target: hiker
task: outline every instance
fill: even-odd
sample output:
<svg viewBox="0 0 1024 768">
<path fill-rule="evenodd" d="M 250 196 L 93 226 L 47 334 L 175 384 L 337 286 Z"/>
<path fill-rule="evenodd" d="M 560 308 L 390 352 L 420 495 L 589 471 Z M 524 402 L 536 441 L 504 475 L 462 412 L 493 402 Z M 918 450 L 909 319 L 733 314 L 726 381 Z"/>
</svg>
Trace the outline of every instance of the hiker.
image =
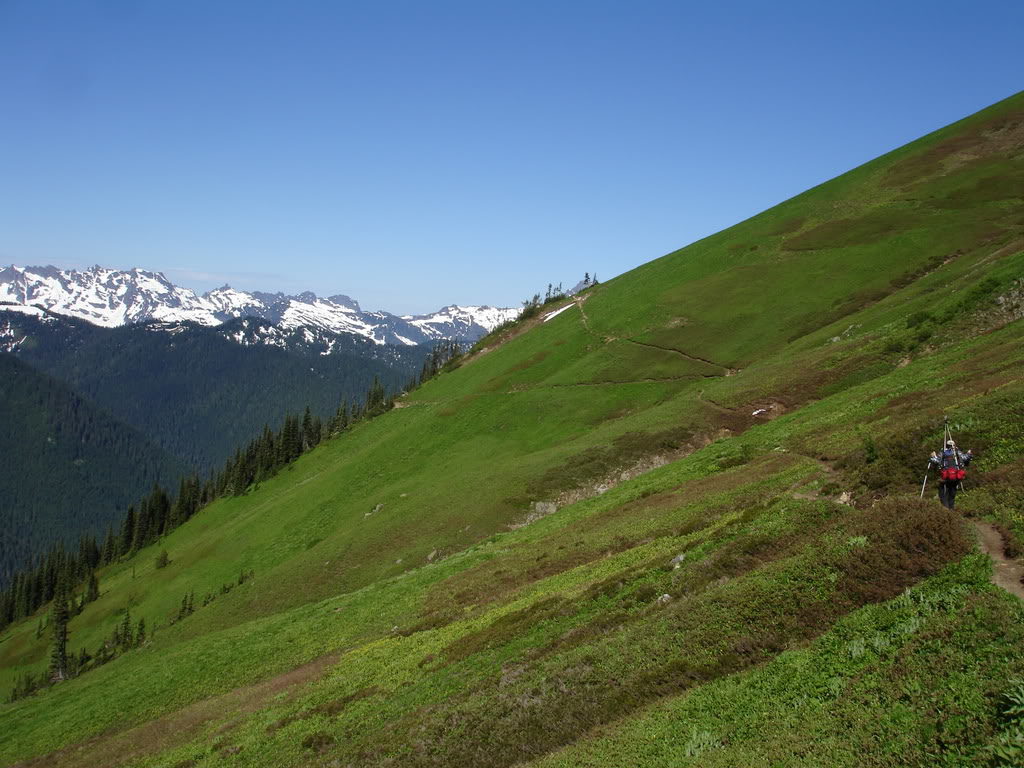
<svg viewBox="0 0 1024 768">
<path fill-rule="evenodd" d="M 949 439 L 941 455 L 933 451 L 930 458 L 930 463 L 940 470 L 940 477 L 938 485 L 938 493 L 940 502 L 949 509 L 953 510 L 957 491 L 966 474 L 965 469 L 973 458 L 972 450 L 965 452 L 960 451 L 953 440 Z"/>
</svg>

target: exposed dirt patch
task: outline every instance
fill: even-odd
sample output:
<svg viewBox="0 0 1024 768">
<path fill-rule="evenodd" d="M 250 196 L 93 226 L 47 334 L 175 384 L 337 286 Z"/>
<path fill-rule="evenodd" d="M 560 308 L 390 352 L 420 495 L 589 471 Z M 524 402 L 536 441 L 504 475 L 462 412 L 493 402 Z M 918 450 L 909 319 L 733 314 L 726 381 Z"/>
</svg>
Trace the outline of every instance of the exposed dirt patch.
<svg viewBox="0 0 1024 768">
<path fill-rule="evenodd" d="M 725 412 L 730 417 L 730 426 L 724 426 L 712 432 L 695 434 L 682 427 L 656 433 L 636 432 L 627 433 L 617 438 L 608 446 L 596 446 L 568 459 L 565 463 L 554 468 L 532 484 L 527 490 L 535 498 L 553 498 L 558 508 L 600 495 L 622 483 L 682 458 L 717 440 L 743 431 L 756 420 L 731 412 Z"/>
<path fill-rule="evenodd" d="M 276 695 L 320 678 L 339 658 L 339 654 L 328 654 L 290 671 L 264 681 L 197 702 L 182 709 L 125 731 L 105 733 L 79 744 L 17 764 L 25 768 L 67 766 L 71 768 L 111 768 L 137 760 L 147 755 L 168 750 L 186 743 L 200 733 L 207 724 L 221 720 L 227 713 L 246 714 L 257 711 Z"/>
<path fill-rule="evenodd" d="M 982 549 L 993 561 L 993 583 L 1021 599 L 1024 600 L 1024 567 L 1021 563 L 1006 556 L 1005 551 L 1006 545 L 1000 531 L 993 525 L 984 521 L 972 520 L 972 524 L 979 535 L 980 544 Z"/>
<path fill-rule="evenodd" d="M 997 329 L 1024 317 L 1024 278 L 1018 278 L 1007 289 L 994 299 L 993 304 L 981 310 L 971 319 L 977 333 Z"/>
<path fill-rule="evenodd" d="M 634 464 L 623 469 L 616 470 L 590 484 L 565 491 L 558 495 L 555 503 L 560 507 L 602 494 L 623 482 L 630 480 L 681 458 L 693 452 L 694 448 L 688 445 L 679 449 L 642 458 Z"/>
<path fill-rule="evenodd" d="M 763 401 L 748 405 L 750 416 L 762 420 L 772 420 L 785 413 L 788 409 L 786 405 L 779 401 Z"/>
</svg>

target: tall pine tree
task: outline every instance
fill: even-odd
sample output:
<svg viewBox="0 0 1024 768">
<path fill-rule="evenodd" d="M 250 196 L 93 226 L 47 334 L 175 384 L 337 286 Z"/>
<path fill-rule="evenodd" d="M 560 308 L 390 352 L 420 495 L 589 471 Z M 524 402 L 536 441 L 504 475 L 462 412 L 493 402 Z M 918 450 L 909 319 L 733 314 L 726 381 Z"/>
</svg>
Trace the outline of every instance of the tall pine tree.
<svg viewBox="0 0 1024 768">
<path fill-rule="evenodd" d="M 84 597 L 84 602 L 93 602 L 99 598 L 100 594 L 98 579 L 94 571 L 90 575 Z"/>
<path fill-rule="evenodd" d="M 68 677 L 68 632 L 69 612 L 66 589 L 62 581 L 54 600 L 51 619 L 53 634 L 49 672 L 51 681 L 62 681 Z"/>
</svg>

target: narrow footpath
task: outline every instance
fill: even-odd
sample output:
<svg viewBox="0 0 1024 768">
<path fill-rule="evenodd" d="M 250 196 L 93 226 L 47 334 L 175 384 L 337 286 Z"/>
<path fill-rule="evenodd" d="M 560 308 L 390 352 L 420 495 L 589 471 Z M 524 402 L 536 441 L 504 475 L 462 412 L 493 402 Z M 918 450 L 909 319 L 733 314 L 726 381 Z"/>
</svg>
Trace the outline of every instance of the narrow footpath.
<svg viewBox="0 0 1024 768">
<path fill-rule="evenodd" d="M 993 560 L 993 583 L 1011 593 L 1024 601 L 1024 566 L 1015 560 L 1006 557 L 1002 535 L 994 526 L 984 521 L 972 520 L 973 525 L 978 533 L 982 550 Z"/>
</svg>

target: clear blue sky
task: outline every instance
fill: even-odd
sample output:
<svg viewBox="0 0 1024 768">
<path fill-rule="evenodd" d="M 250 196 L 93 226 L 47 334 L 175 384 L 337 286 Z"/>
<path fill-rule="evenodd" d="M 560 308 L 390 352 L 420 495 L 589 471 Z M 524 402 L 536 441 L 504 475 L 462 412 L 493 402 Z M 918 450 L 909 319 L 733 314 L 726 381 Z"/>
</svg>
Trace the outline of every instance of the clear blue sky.
<svg viewBox="0 0 1024 768">
<path fill-rule="evenodd" d="M 644 2 L 466 1 L 268 2 L 264 1 L 0 0 L 0 263 L 158 268 L 180 284 L 206 289 L 227 281 L 238 288 L 351 294 L 367 307 L 419 313 L 450 302 L 510 305 L 552 282 L 572 283 L 588 270 L 605 279 L 707 235 L 1024 87 L 1024 2 Z"/>
</svg>

